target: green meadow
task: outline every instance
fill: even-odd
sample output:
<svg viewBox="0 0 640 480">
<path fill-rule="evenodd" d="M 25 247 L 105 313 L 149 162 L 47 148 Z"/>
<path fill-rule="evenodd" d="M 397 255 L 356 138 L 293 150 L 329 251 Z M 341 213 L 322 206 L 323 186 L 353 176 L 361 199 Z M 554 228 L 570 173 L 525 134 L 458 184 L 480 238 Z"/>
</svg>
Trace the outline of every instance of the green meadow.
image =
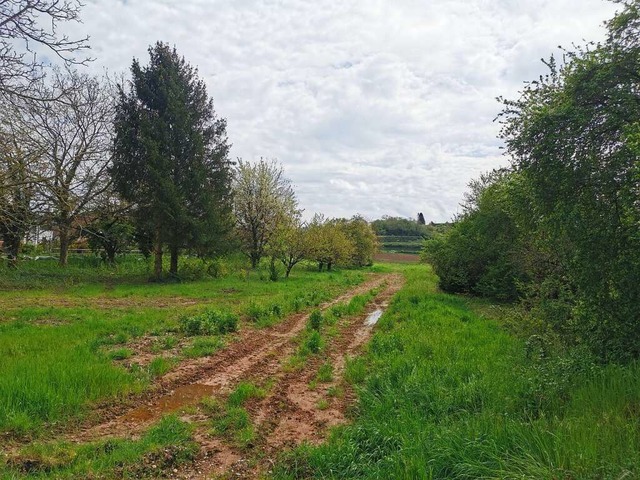
<svg viewBox="0 0 640 480">
<path fill-rule="evenodd" d="M 349 424 L 333 429 L 323 445 L 302 445 L 281 453 L 273 470 L 264 474 L 275 479 L 631 479 L 640 476 L 640 366 L 599 365 L 578 350 L 543 352 L 533 339 L 513 333 L 510 306 L 438 292 L 437 279 L 429 266 L 384 264 L 372 268 L 378 272 L 401 272 L 407 281 L 384 313 L 362 355 L 348 360 L 342 380 L 357 392 L 357 400 L 349 412 Z M 209 354 L 233 339 L 224 330 L 203 332 L 207 318 L 240 318 L 239 328 L 260 328 L 296 311 L 314 311 L 315 306 L 365 279 L 368 271 L 316 272 L 313 267 L 297 269 L 290 279 L 270 282 L 266 270 L 248 271 L 230 267 L 223 277 L 160 284 L 143 282 L 145 267 L 126 265 L 119 271 L 94 272 L 83 280 L 81 266 L 59 279 L 43 279 L 39 287 L 27 289 L 9 275 L 2 281 L 14 283 L 0 293 L 4 313 L 0 327 L 0 430 L 6 439 L 0 478 L 158 478 L 191 463 L 199 451 L 192 425 L 176 416 L 166 416 L 136 439 L 108 439 L 82 443 L 63 442 L 55 429 L 71 429 L 93 412 L 95 404 L 114 402 L 130 393 L 141 392 L 153 385 L 153 379 L 190 357 Z M 201 404 L 212 411 L 211 434 L 241 446 L 254 441 L 256 433 L 244 404 L 249 398 L 262 398 L 264 391 L 249 383 L 241 383 L 225 402 L 211 401 Z M 306 357 L 321 352 L 323 343 L 337 317 L 359 313 L 374 293 L 368 292 L 331 308 L 322 316 L 312 313 L 293 360 L 303 366 Z M 151 339 L 158 357 L 147 366 L 135 368 L 127 363 L 140 339 Z M 328 364 L 319 370 L 316 382 L 331 380 L 333 369 Z M 185 345 L 174 358 L 161 357 L 163 350 Z M 204 314 L 214 308 L 227 316 Z M 184 318 L 194 319 L 186 332 Z"/>
<path fill-rule="evenodd" d="M 352 413 L 352 424 L 335 430 L 327 442 L 320 446 L 304 445 L 283 455 L 274 475 L 277 479 L 325 478 L 454 479 L 628 479 L 640 477 L 640 366 L 599 366 L 575 352 L 544 357 L 526 341 L 507 332 L 500 319 L 492 318 L 487 312 L 504 312 L 504 306 L 494 306 L 464 297 L 439 293 L 436 288 L 437 279 L 427 266 L 403 267 L 408 282 L 383 316 L 365 354 L 349 364 L 345 376 L 357 389 L 359 400 Z"/>
<path fill-rule="evenodd" d="M 211 354 L 229 340 L 225 334 L 210 332 L 196 336 L 186 336 L 180 326 L 180 319 L 210 309 L 230 313 L 246 321 L 241 328 L 258 328 L 278 321 L 289 313 L 309 308 L 333 297 L 364 279 L 366 273 L 358 271 L 316 272 L 314 267 L 300 268 L 288 279 L 270 282 L 266 270 L 251 271 L 228 264 L 220 278 L 205 278 L 173 283 L 148 283 L 148 265 L 133 259 L 115 269 L 86 266 L 91 259 L 77 258 L 66 271 L 59 269 L 54 262 L 41 261 L 23 265 L 19 271 L 2 271 L 0 298 L 0 432 L 11 437 L 36 437 L 47 432 L 50 426 L 62 427 L 71 422 L 81 421 L 97 402 L 116 402 L 130 393 L 140 392 L 149 387 L 153 379 L 184 359 Z M 146 365 L 118 363 L 134 353 L 136 343 L 150 337 L 158 357 Z M 181 341 L 185 347 L 173 358 L 162 357 L 161 352 Z M 31 275 L 35 280 L 25 288 Z"/>
</svg>

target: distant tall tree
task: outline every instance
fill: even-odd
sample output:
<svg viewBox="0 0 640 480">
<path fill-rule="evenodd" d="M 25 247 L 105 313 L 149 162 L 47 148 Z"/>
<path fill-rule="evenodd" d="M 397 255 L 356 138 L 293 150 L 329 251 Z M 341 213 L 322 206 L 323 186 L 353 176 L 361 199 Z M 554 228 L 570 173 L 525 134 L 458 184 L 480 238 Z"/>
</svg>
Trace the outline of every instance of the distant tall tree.
<svg viewBox="0 0 640 480">
<path fill-rule="evenodd" d="M 300 213 L 294 191 L 289 180 L 284 175 L 283 169 L 277 162 L 262 159 L 254 164 L 239 160 L 234 177 L 234 210 L 236 218 L 236 227 L 243 251 L 249 258 L 254 269 L 267 250 L 271 242 L 275 241 L 279 232 L 288 224 L 293 223 Z"/>
<path fill-rule="evenodd" d="M 149 48 L 150 64 L 143 68 L 135 58 L 131 67 L 132 81 L 128 88 L 120 86 L 115 125 L 114 159 L 112 173 L 117 189 L 124 199 L 132 203 L 137 228 L 151 237 L 155 256 L 154 275 L 158 280 L 162 275 L 163 245 L 168 245 L 170 256 L 170 274 L 177 275 L 179 254 L 182 248 L 213 249 L 231 227 L 231 163 L 228 158 L 229 146 L 226 133 L 226 120 L 217 117 L 203 80 L 199 79 L 196 70 L 166 44 L 159 42 Z"/>
<path fill-rule="evenodd" d="M 424 216 L 422 212 L 419 212 L 418 215 L 417 220 L 418 224 L 423 225 L 425 225 L 426 224 Z"/>
</svg>

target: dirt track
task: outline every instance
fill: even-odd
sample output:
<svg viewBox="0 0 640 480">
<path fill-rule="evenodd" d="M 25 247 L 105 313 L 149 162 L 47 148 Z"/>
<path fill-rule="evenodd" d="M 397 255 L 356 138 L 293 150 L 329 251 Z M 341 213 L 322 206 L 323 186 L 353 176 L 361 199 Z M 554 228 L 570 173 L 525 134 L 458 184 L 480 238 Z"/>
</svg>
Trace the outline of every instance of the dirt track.
<svg viewBox="0 0 640 480">
<path fill-rule="evenodd" d="M 402 285 L 403 278 L 395 273 L 375 276 L 320 308 L 326 309 L 337 303 L 346 302 L 354 296 L 378 288 L 378 294 L 361 315 L 340 321 L 337 335 L 330 339 L 323 355 L 312 356 L 301 369 L 292 370 L 285 368 L 285 362 L 297 350 L 296 337 L 304 330 L 309 314 L 294 314 L 275 326 L 263 329 L 243 329 L 230 345 L 212 356 L 185 362 L 163 377 L 159 388 L 145 396 L 142 402 L 119 411 L 103 412 L 103 422 L 73 434 L 67 438 L 76 442 L 108 437 L 135 437 L 165 414 L 195 405 L 206 396 L 224 398 L 241 380 L 249 380 L 257 384 L 272 383 L 266 398 L 248 403 L 247 407 L 257 434 L 257 440 L 250 450 L 241 449 L 209 433 L 207 419 L 199 409 L 192 408 L 190 414 L 182 417 L 198 425 L 195 436 L 200 446 L 200 452 L 195 462 L 174 473 L 178 478 L 209 478 L 213 476 L 229 474 L 235 478 L 255 478 L 268 467 L 274 455 L 284 448 L 306 441 L 314 443 L 322 440 L 328 427 L 344 422 L 346 408 L 353 400 L 353 394 L 342 380 L 347 355 L 354 355 L 370 336 L 372 328 L 363 321 L 369 313 L 384 307 Z M 309 385 L 315 377 L 320 364 L 330 362 L 333 367 L 333 380 L 311 389 Z M 342 395 L 329 397 L 326 393 L 331 387 L 340 388 Z"/>
</svg>

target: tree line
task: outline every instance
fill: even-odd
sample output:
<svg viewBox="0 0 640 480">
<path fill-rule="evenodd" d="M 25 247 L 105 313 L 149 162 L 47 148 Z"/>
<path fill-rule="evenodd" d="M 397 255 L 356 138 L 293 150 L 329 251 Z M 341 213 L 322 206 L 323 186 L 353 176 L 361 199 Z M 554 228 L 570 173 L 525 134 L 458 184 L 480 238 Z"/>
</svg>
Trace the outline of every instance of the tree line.
<svg viewBox="0 0 640 480">
<path fill-rule="evenodd" d="M 606 23 L 608 34 L 605 41 L 563 53 L 562 63 L 553 58 L 545 62 L 549 73 L 526 85 L 518 100 L 502 100 L 501 131 L 511 163 L 509 168 L 485 175 L 472 183 L 460 216 L 450 232 L 426 243 L 424 254 L 434 266 L 444 290 L 451 292 L 467 292 L 520 303 L 526 319 L 563 345 L 585 348 L 603 361 L 626 361 L 640 357 L 640 134 L 640 1 L 619 2 L 623 9 Z"/>
<path fill-rule="evenodd" d="M 148 65 L 134 58 L 128 79 L 81 74 L 73 57 L 65 57 L 62 67 L 49 69 L 14 50 L 12 42 L 2 40 L 8 56 L 0 57 L 0 236 L 10 266 L 15 268 L 24 239 L 35 226 L 55 231 L 59 247 L 59 265 L 66 266 L 70 247 L 79 236 L 87 238 L 89 248 L 102 254 L 106 262 L 114 263 L 117 255 L 136 245 L 143 254 L 154 257 L 153 276 L 159 280 L 164 274 L 164 256 L 169 256 L 168 275 L 177 276 L 180 256 L 184 251 L 205 259 L 236 250 L 244 252 L 255 269 L 263 257 L 270 257 L 272 276 L 276 276 L 275 262 L 282 263 L 287 276 L 302 259 L 317 261 L 320 269 L 341 265 L 370 265 L 377 243 L 371 227 L 361 216 L 348 219 L 326 219 L 318 214 L 309 222 L 304 222 L 294 191 L 278 162 L 263 160 L 255 163 L 230 161 L 225 119 L 219 117 L 197 71 L 173 48 L 161 41 L 150 47 Z M 66 18 L 56 2 L 14 2 L 3 4 L 0 38 L 16 39 L 23 25 L 32 23 L 37 12 L 48 11 L 54 21 L 76 20 L 79 4 L 66 2 Z M 42 30 L 41 41 L 62 56 L 85 48 L 85 40 L 73 41 Z M 20 72 L 30 72 L 27 80 L 19 83 Z"/>
</svg>

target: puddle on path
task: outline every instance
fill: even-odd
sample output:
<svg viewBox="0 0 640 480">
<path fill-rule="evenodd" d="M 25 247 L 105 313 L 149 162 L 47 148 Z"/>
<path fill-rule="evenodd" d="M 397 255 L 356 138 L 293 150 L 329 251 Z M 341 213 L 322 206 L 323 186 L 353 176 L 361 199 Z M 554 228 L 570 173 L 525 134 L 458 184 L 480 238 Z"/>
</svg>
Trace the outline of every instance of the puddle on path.
<svg viewBox="0 0 640 480">
<path fill-rule="evenodd" d="M 368 315 L 365 321 L 365 325 L 368 326 L 372 326 L 376 324 L 382 315 L 383 314 L 383 310 L 381 309 L 377 309 Z"/>
<path fill-rule="evenodd" d="M 141 406 L 125 415 L 125 420 L 135 423 L 145 422 L 160 417 L 165 414 L 173 412 L 183 407 L 195 404 L 206 396 L 211 396 L 218 388 L 209 385 L 195 384 L 190 384 L 176 388 L 173 392 L 158 399 L 151 404 Z"/>
</svg>

